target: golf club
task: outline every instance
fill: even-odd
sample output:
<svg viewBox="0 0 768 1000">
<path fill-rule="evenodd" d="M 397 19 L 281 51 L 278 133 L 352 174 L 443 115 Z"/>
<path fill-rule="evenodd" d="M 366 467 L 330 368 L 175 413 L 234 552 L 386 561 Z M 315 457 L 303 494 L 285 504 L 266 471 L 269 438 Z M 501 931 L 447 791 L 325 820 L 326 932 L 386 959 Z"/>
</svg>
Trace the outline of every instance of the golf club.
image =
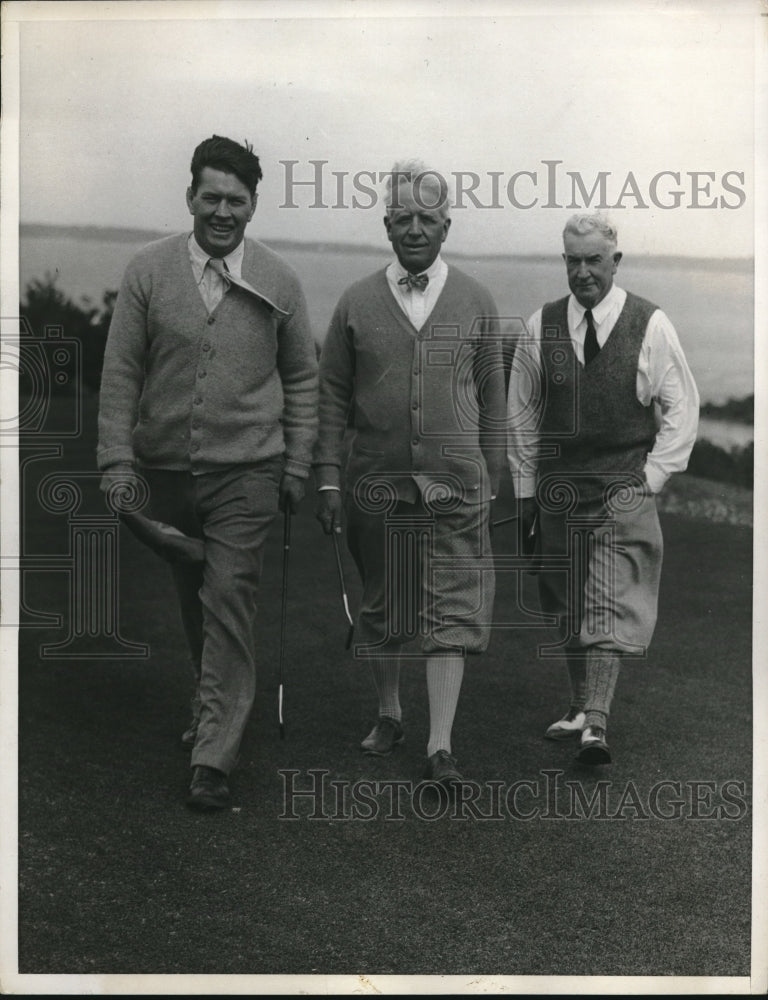
<svg viewBox="0 0 768 1000">
<path fill-rule="evenodd" d="M 496 528 L 505 524 L 518 520 L 518 515 L 516 514 L 509 517 L 503 518 L 499 520 L 492 522 L 491 527 L 495 529 Z"/>
<path fill-rule="evenodd" d="M 285 728 L 283 718 L 283 692 L 285 645 L 285 638 L 287 614 L 288 559 L 290 548 L 291 514 L 287 504 L 284 514 L 283 551 L 281 613 L 280 638 L 278 704 L 279 735 L 281 739 L 285 739 Z"/>
<path fill-rule="evenodd" d="M 534 517 L 527 534 L 521 541 L 522 545 L 522 554 L 526 556 L 532 556 L 536 550 L 538 527 L 538 512 Z M 517 514 L 492 522 L 491 530 L 511 522 L 519 520 L 519 515 Z"/>
<path fill-rule="evenodd" d="M 345 645 L 346 650 L 350 648 L 352 641 L 354 629 L 354 623 L 349 608 L 348 598 L 346 592 L 340 552 L 339 548 L 338 539 L 336 532 L 332 532 L 332 536 L 343 603 L 346 616 L 349 622 L 349 628 Z"/>
</svg>

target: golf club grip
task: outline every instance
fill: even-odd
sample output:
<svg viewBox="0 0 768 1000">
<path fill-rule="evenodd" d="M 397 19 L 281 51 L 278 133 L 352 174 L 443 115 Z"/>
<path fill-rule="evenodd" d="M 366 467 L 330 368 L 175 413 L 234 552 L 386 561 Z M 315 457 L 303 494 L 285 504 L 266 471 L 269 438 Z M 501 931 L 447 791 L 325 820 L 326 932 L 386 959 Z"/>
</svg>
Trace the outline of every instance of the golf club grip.
<svg viewBox="0 0 768 1000">
<path fill-rule="evenodd" d="M 288 559 L 290 548 L 291 518 L 290 511 L 286 509 L 284 516 L 283 551 L 281 610 L 281 644 L 280 657 L 282 666 L 284 650 L 284 638 L 286 626 L 287 594 L 288 568 Z"/>
</svg>

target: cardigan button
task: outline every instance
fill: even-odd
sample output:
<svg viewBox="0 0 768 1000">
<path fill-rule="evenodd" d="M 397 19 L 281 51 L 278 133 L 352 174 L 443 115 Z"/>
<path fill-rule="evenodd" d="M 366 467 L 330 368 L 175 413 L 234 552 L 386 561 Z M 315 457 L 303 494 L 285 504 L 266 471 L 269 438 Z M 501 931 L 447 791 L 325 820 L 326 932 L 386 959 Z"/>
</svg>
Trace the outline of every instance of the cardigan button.
<svg viewBox="0 0 768 1000">
<path fill-rule="evenodd" d="M 210 350 L 210 344 L 205 342 L 202 346 L 202 350 L 206 352 Z"/>
<path fill-rule="evenodd" d="M 213 325 L 215 322 L 215 318 L 214 316 L 210 316 L 207 321 L 208 325 Z"/>
</svg>

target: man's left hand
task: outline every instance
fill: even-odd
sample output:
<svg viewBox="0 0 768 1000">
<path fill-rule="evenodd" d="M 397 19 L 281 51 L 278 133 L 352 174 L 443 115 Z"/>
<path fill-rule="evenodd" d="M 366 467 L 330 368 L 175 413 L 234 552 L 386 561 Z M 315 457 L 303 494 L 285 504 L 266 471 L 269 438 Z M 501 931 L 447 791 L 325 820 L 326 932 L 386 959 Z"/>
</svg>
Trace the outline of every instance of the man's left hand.
<svg viewBox="0 0 768 1000">
<path fill-rule="evenodd" d="M 297 513 L 298 506 L 305 494 L 305 481 L 301 478 L 288 473 L 284 473 L 279 488 L 279 507 L 282 512 L 288 511 L 291 515 Z"/>
</svg>

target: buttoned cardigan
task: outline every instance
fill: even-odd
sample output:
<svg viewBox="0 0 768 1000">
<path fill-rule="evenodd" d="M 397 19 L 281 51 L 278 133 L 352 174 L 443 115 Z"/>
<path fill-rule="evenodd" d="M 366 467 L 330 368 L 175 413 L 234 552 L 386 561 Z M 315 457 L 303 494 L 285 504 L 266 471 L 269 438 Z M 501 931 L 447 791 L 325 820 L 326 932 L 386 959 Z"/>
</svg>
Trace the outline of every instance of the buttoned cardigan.
<svg viewBox="0 0 768 1000">
<path fill-rule="evenodd" d="M 196 286 L 188 254 L 188 235 L 182 234 L 155 241 L 141 250 L 129 264 L 116 303 L 106 346 L 100 394 L 98 464 L 101 469 L 126 461 L 147 467 L 203 472 L 234 464 L 251 463 L 285 453 L 287 473 L 307 477 L 317 426 L 317 354 L 309 323 L 304 296 L 295 273 L 279 256 L 262 244 L 246 238 L 241 276 L 258 291 L 258 297 L 233 285 L 210 315 Z"/>
<path fill-rule="evenodd" d="M 420 332 L 415 330 L 391 294 L 384 269 L 350 287 L 339 300 L 322 350 L 320 365 L 320 432 L 314 457 L 318 485 L 341 486 L 345 452 L 345 429 L 350 423 L 354 433 L 346 469 L 346 488 L 352 490 L 378 484 L 400 499 L 413 500 L 420 493 L 474 503 L 489 500 L 489 474 L 498 475 L 503 467 L 506 411 L 501 348 L 496 307 L 490 293 L 476 281 L 450 265 L 444 288 Z"/>
</svg>

